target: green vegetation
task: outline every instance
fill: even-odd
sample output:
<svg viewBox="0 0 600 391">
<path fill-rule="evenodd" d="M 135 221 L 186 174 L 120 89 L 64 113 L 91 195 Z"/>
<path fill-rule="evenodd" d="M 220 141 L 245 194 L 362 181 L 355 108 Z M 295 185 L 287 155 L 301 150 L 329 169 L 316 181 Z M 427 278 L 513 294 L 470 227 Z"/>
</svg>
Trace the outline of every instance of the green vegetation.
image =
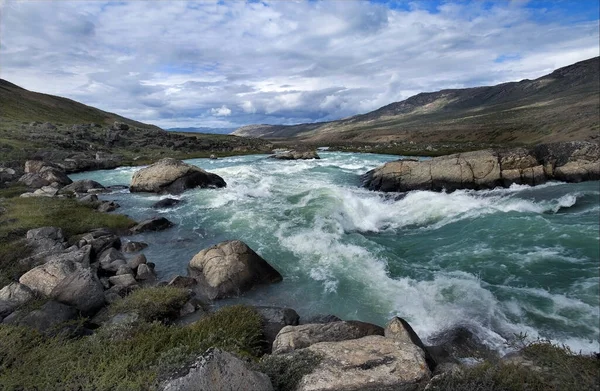
<svg viewBox="0 0 600 391">
<path fill-rule="evenodd" d="M 18 279 L 23 274 L 28 271 L 28 267 L 20 263 L 19 260 L 23 259 L 31 255 L 31 248 L 28 247 L 25 240 L 7 241 L 0 241 L 0 288 L 5 286 Z"/>
<path fill-rule="evenodd" d="M 17 197 L 24 193 L 28 191 L 27 187 L 19 183 L 18 183 L 5 188 L 0 188 L 0 199 L 5 198 L 12 198 Z"/>
<path fill-rule="evenodd" d="M 265 355 L 256 365 L 256 370 L 267 374 L 271 380 L 273 386 L 276 391 L 282 391 L 293 390 L 304 376 L 312 372 L 318 366 L 321 361 L 320 357 L 313 352 L 300 350 L 284 355 Z"/>
<path fill-rule="evenodd" d="M 189 292 L 185 289 L 168 286 L 159 287 L 145 288 L 136 290 L 123 299 L 116 302 L 111 306 L 110 311 L 111 314 L 136 312 L 141 319 L 147 322 L 168 320 L 176 317 L 179 311 L 189 298 Z"/>
<path fill-rule="evenodd" d="M 169 326 L 157 322 L 137 324 L 129 330 L 126 338 L 116 338 L 114 326 L 105 326 L 99 329 L 96 334 L 78 339 L 66 339 L 59 337 L 46 337 L 32 330 L 17 326 L 0 325 L 0 390 L 115 390 L 154 390 L 159 383 L 211 347 L 215 347 L 244 356 L 256 357 L 260 351 L 261 325 L 259 315 L 252 309 L 242 306 L 231 306 L 220 310 L 187 327 Z"/>
<path fill-rule="evenodd" d="M 495 363 L 487 362 L 468 368 L 464 368 L 459 372 L 439 377 L 432 381 L 430 390 L 459 391 L 550 391 L 573 390 L 583 391 L 600 389 L 600 360 L 591 356 L 576 355 L 567 347 L 561 347 L 542 341 L 527 345 L 520 352 L 521 360 Z"/>
</svg>

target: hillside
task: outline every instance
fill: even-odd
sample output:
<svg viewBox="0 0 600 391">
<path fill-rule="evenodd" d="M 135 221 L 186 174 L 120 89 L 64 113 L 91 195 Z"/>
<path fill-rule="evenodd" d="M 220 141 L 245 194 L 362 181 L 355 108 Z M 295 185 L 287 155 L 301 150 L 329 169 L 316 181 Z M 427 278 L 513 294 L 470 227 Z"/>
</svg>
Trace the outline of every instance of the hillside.
<svg viewBox="0 0 600 391">
<path fill-rule="evenodd" d="M 269 143 L 263 140 L 250 139 L 227 135 L 195 133 L 167 132 L 156 126 L 143 123 L 76 102 L 66 98 L 29 91 L 0 78 L 0 166 L 17 168 L 21 169 L 25 160 L 34 158 L 57 162 L 68 166 L 67 171 L 74 171 L 97 168 L 107 168 L 125 164 L 140 164 L 153 161 L 163 157 L 187 158 L 208 156 L 214 154 L 221 156 L 232 154 L 264 152 L 269 150 Z"/>
<path fill-rule="evenodd" d="M 593 139 L 598 137 L 600 104 L 599 58 L 595 57 L 560 69 L 534 80 L 525 80 L 484 87 L 442 90 L 437 92 L 419 94 L 400 102 L 395 102 L 368 113 L 336 121 L 288 126 L 268 125 L 250 125 L 238 129 L 232 134 L 270 139 L 291 138 L 298 141 L 321 144 L 330 143 L 449 143 L 530 144 L 544 142 Z"/>
</svg>

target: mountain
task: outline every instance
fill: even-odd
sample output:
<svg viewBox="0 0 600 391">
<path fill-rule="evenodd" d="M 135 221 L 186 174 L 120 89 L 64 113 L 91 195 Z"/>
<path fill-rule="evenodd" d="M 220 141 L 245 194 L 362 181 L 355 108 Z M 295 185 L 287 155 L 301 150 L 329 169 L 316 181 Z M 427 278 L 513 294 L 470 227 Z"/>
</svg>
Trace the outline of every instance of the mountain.
<svg viewBox="0 0 600 391">
<path fill-rule="evenodd" d="M 237 128 L 222 128 L 200 127 L 189 127 L 185 128 L 170 128 L 165 130 L 176 132 L 194 133 L 217 134 L 230 134 Z"/>
<path fill-rule="evenodd" d="M 30 91 L 0 78 L 0 104 L 1 110 L 0 115 L 1 120 L 11 120 L 21 122 L 47 122 L 67 124 L 95 123 L 103 125 L 111 124 L 116 121 L 125 123 L 131 126 L 159 130 L 160 128 L 133 120 L 83 104 L 67 98 Z"/>
<path fill-rule="evenodd" d="M 0 79 L 0 166 L 22 169 L 24 161 L 30 159 L 42 159 L 62 164 L 69 171 L 115 167 L 120 165 L 149 163 L 163 157 L 188 158 L 248 153 L 265 152 L 270 150 L 270 144 L 263 140 L 219 134 L 185 133 L 168 132 L 156 126 L 143 123 L 92 107 L 66 98 L 30 91 L 4 80 Z"/>
<path fill-rule="evenodd" d="M 442 143 L 446 142 L 461 143 L 531 144 L 541 142 L 596 139 L 600 131 L 599 119 L 600 107 L 600 61 L 598 56 L 560 69 L 534 80 L 505 83 L 493 86 L 459 89 L 448 89 L 430 93 L 421 93 L 400 102 L 395 102 L 371 112 L 336 121 L 294 125 L 252 125 L 239 128 L 232 134 L 270 139 L 285 139 L 311 143 L 388 143 L 393 142 Z"/>
</svg>

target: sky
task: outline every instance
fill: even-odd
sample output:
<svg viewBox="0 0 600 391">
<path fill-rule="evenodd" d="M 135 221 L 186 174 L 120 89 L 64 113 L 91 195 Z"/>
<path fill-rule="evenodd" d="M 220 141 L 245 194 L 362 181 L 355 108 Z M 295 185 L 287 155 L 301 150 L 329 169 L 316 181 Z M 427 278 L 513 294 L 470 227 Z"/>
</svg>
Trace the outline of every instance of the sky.
<svg viewBox="0 0 600 391">
<path fill-rule="evenodd" d="M 133 119 L 163 127 L 236 127 L 251 124 L 289 124 L 333 120 L 371 111 L 419 93 L 449 88 L 462 88 L 537 78 L 558 68 L 599 55 L 599 1 L 429 1 L 374 0 L 370 1 L 170 1 L 26 1 L 0 0 L 0 77 L 29 90 L 62 96 Z"/>
</svg>

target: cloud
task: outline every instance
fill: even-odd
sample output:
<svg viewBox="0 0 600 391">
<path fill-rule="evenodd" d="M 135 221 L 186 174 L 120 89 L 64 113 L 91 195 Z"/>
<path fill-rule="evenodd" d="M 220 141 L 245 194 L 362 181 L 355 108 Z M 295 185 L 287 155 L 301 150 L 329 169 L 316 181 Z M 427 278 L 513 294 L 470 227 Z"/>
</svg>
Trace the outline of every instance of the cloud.
<svg viewBox="0 0 600 391">
<path fill-rule="evenodd" d="M 219 108 L 213 108 L 210 110 L 211 114 L 217 117 L 219 117 L 230 116 L 232 112 L 229 108 L 224 105 Z"/>
<path fill-rule="evenodd" d="M 287 124 L 337 119 L 372 110 L 423 91 L 476 86 L 538 77 L 562 66 L 598 55 L 598 17 L 576 17 L 560 9 L 536 9 L 523 2 L 486 3 L 482 2 L 433 3 L 397 2 L 218 2 L 155 2 L 127 1 L 115 3 L 72 1 L 23 2 L 6 1 L 0 4 L 0 77 L 32 90 L 64 96 L 110 111 L 164 127 L 187 126 L 213 126 L 232 127 L 255 123 Z"/>
</svg>

